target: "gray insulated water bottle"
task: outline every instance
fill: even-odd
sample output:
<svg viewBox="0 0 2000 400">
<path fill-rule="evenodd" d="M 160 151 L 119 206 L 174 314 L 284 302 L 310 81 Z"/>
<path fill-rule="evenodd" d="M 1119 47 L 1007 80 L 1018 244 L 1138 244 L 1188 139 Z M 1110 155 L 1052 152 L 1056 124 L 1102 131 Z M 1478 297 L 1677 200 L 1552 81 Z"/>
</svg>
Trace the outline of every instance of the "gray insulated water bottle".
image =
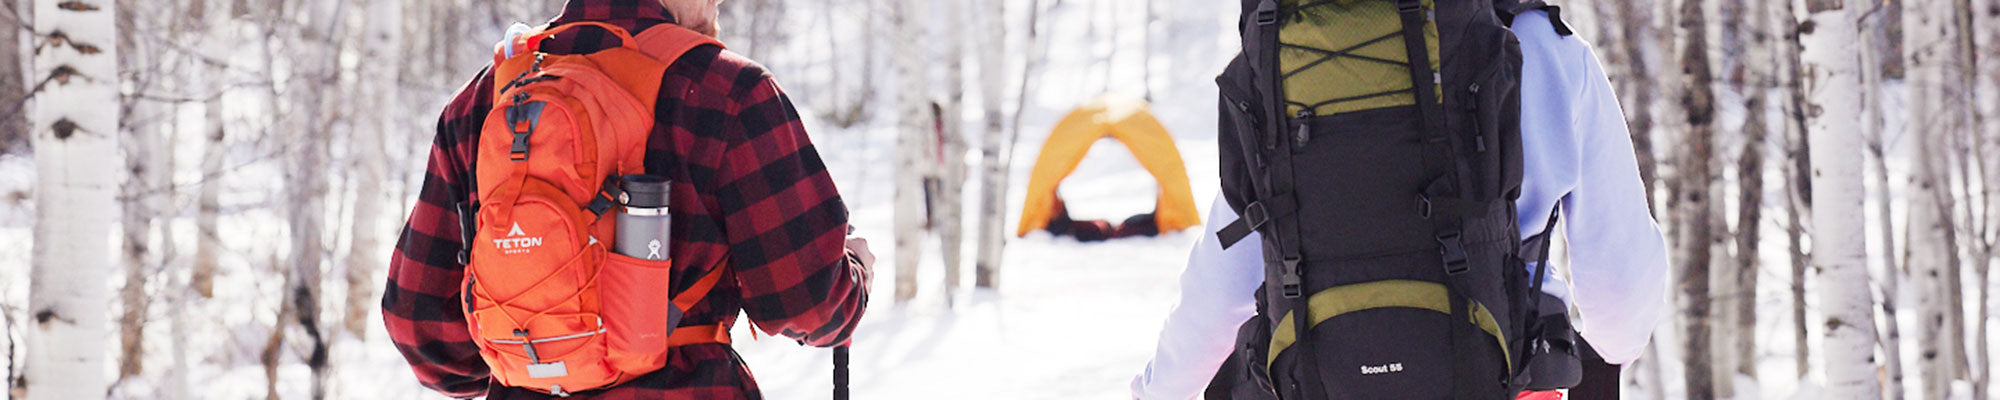
<svg viewBox="0 0 2000 400">
<path fill-rule="evenodd" d="M 621 201 L 625 211 L 617 215 L 617 228 L 614 251 L 623 255 L 646 260 L 663 261 L 669 259 L 669 250 L 671 226 L 669 191 L 671 181 L 665 177 L 650 175 L 624 175 L 621 180 Z"/>
</svg>

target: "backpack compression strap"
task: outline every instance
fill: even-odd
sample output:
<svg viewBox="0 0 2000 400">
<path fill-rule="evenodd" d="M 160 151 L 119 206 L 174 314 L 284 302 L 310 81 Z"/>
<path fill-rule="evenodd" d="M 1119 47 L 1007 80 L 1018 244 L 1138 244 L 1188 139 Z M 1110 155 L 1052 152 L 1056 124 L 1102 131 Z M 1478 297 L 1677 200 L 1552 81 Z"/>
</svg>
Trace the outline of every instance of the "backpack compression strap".
<svg viewBox="0 0 2000 400">
<path fill-rule="evenodd" d="M 686 326 L 675 328 L 668 338 L 668 347 L 694 344 L 717 343 L 730 344 L 729 327 L 720 323 L 710 325 Z M 673 299 L 669 312 L 673 313 L 672 320 L 678 320 L 681 313 L 692 308 L 707 296 L 717 284 L 728 267 L 727 265 L 720 265 Z"/>
</svg>

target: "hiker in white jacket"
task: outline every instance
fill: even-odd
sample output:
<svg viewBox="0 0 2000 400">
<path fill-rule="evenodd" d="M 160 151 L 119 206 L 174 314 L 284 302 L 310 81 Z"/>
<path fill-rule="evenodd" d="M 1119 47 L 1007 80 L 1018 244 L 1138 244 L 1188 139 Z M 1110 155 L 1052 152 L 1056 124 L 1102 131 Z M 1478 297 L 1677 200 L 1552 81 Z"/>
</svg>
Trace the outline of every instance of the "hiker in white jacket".
<svg viewBox="0 0 2000 400">
<path fill-rule="evenodd" d="M 1639 357 L 1667 304 L 1668 264 L 1664 240 L 1650 213 L 1625 121 L 1613 91 L 1590 45 L 1577 37 L 1557 34 L 1547 13 L 1537 10 L 1517 15 L 1512 26 L 1523 48 L 1521 126 L 1525 176 L 1517 205 L 1521 238 L 1540 234 L 1553 207 L 1560 201 L 1569 245 L 1573 286 L 1550 274 L 1543 290 L 1580 309 L 1578 331 L 1609 364 L 1626 364 Z M 1199 396 L 1232 350 L 1240 325 L 1255 314 L 1255 291 L 1265 282 L 1261 241 L 1253 236 L 1224 251 L 1214 233 L 1238 217 L 1219 195 L 1212 204 L 1206 233 L 1196 245 L 1181 278 L 1181 296 L 1162 328 L 1154 358 L 1130 385 L 1134 397 L 1142 399 L 1189 399 Z"/>
</svg>

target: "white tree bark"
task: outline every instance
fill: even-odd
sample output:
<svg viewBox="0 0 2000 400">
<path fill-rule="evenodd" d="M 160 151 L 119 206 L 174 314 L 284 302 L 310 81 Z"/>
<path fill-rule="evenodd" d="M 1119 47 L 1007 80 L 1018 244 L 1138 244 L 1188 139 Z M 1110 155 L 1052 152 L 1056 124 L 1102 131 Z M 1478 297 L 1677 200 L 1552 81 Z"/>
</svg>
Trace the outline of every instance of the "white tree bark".
<svg viewBox="0 0 2000 400">
<path fill-rule="evenodd" d="M 103 162 L 103 155 L 117 152 L 119 125 L 116 113 L 105 113 L 102 106 L 118 102 L 119 80 L 116 49 L 115 4 L 108 0 L 36 0 L 33 30 L 46 41 L 43 50 L 34 55 L 33 75 L 49 81 L 37 95 L 30 115 L 38 175 L 35 180 L 36 217 L 30 281 L 29 312 L 32 323 L 26 334 L 28 354 L 24 386 L 28 400 L 103 398 L 107 385 L 105 348 L 109 343 L 109 289 L 104 280 L 112 271 L 110 232 L 115 212 L 117 164 Z"/>
<path fill-rule="evenodd" d="M 1955 77 L 1960 73 L 1956 46 L 1959 35 L 1953 25 L 1955 0 L 1911 0 L 1904 3 L 1904 54 L 1907 70 L 1908 109 L 1907 132 L 1915 145 L 1910 182 L 1907 188 L 1910 206 L 1907 244 L 1912 293 L 1916 296 L 1916 338 L 1919 358 L 1916 370 L 1923 374 L 1917 398 L 1942 398 L 1948 395 L 1951 383 L 1960 373 L 1957 362 L 1962 350 L 1961 332 L 1952 322 L 1962 306 L 1954 299 L 1957 264 L 1951 185 L 1951 136 L 1965 127 L 1963 102 L 1954 96 L 1960 83 Z"/>
<path fill-rule="evenodd" d="M 25 69 L 28 63 L 23 57 L 28 53 L 21 51 L 22 28 L 0 29 L 0 154 L 13 153 L 27 145 L 29 128 L 25 107 L 28 79 Z M 0 0 L 0 15 L 23 18 L 27 15 L 21 2 L 16 0 Z"/>
<path fill-rule="evenodd" d="M 1813 261 L 1820 271 L 1820 308 L 1825 314 L 1824 370 L 1827 398 L 1879 400 L 1881 396 L 1876 371 L 1873 305 L 1867 272 L 1863 208 L 1865 195 L 1859 162 L 1863 141 L 1858 118 L 1862 109 L 1857 97 L 1861 83 L 1858 57 L 1849 47 L 1858 40 L 1856 14 L 1838 0 L 1804 0 L 1807 23 L 1814 27 L 1801 33 L 1806 88 L 1809 94 L 1808 106 L 1813 200 Z"/>
<path fill-rule="evenodd" d="M 935 173 L 940 183 L 934 195 L 932 207 L 935 211 L 933 226 L 940 239 L 945 271 L 943 291 L 948 305 L 953 303 L 962 280 L 961 272 L 963 241 L 963 196 L 965 180 L 964 102 L 966 81 L 963 70 L 965 43 L 965 25 L 969 23 L 967 1 L 945 1 L 945 56 L 945 94 L 941 102 L 939 155 Z"/>
<path fill-rule="evenodd" d="M 196 207 L 196 255 L 189 279 L 189 288 L 204 298 L 213 298 L 213 279 L 224 250 L 218 229 L 221 193 L 223 188 L 224 164 L 227 154 L 228 123 L 224 119 L 223 96 L 218 95 L 205 100 L 204 108 L 205 128 L 203 154 L 200 163 L 201 175 Z M 229 22 L 228 13 L 218 6 L 202 10 L 204 37 L 210 38 L 213 42 L 228 43 L 235 38 L 224 26 Z M 201 81 L 209 83 L 209 87 L 218 87 L 227 80 L 227 70 L 222 65 L 203 63 Z"/>
<path fill-rule="evenodd" d="M 1874 196 L 1879 239 L 1882 251 L 1878 258 L 1883 265 L 1879 277 L 1881 317 L 1879 337 L 1885 373 L 1884 391 L 1888 399 L 1899 400 L 1903 398 L 1904 375 L 1901 352 L 1900 303 L 1900 286 L 1903 270 L 1897 256 L 1891 191 L 1884 131 L 1886 118 L 1883 106 L 1882 71 L 1877 68 L 1885 57 L 1901 59 L 1901 54 L 1885 55 L 1880 50 L 1891 47 L 1879 43 L 1887 40 L 1878 34 L 1867 34 L 1860 52 L 1863 67 L 1861 71 L 1865 121 L 1864 129 L 1871 170 L 1870 178 L 1875 186 Z M 1869 16 L 1865 22 L 1870 30 L 1881 30 L 1889 27 L 1887 14 L 1878 12 Z"/>
<path fill-rule="evenodd" d="M 1011 144 L 1004 140 L 1004 83 L 1006 79 L 1006 57 L 1005 2 L 1000 1 L 976 2 L 981 6 L 974 14 L 979 16 L 979 36 L 980 89 L 984 111 L 981 141 L 980 206 L 976 236 L 978 245 L 975 267 L 975 280 L 978 288 L 997 288 L 998 268 L 1003 260 L 1005 240 L 1004 226 L 1007 209 L 1008 164 L 1004 155 Z"/>
<path fill-rule="evenodd" d="M 894 207 L 896 280 L 895 300 L 900 304 L 914 297 L 917 291 L 916 274 L 922 251 L 927 212 L 924 189 L 926 172 L 936 164 L 933 155 L 937 137 L 928 94 L 925 48 L 916 45 L 927 41 L 914 40 L 903 45 L 894 46 L 894 67 L 899 80 L 900 134 L 897 143 L 897 169 L 895 175 Z M 893 24 L 900 38 L 924 38 L 923 20 L 928 16 L 923 7 L 930 0 L 895 0 Z"/>
<path fill-rule="evenodd" d="M 381 245 L 384 189 L 377 183 L 386 181 L 387 153 L 385 134 L 398 131 L 398 125 L 393 116 L 394 110 L 380 110 L 365 114 L 368 118 L 358 122 L 352 136 L 350 153 L 356 168 L 351 180 L 356 193 L 349 231 L 351 242 L 346 261 L 345 282 L 347 286 L 344 325 L 349 334 L 366 339 L 368 320 L 376 300 L 373 288 L 380 283 L 375 277 L 382 261 L 389 257 Z M 402 2 L 390 0 L 371 0 L 364 10 L 364 29 L 359 46 L 363 60 L 388 60 L 397 57 L 401 46 L 400 29 Z M 362 92 L 353 106 L 360 109 L 374 102 L 394 102 L 403 97 L 397 84 L 397 72 L 393 63 L 377 62 L 362 62 L 357 75 Z"/>
<path fill-rule="evenodd" d="M 297 5 L 299 26 L 279 29 L 296 33 L 296 37 L 286 38 L 294 45 L 309 50 L 286 55 L 295 59 L 294 72 L 287 82 L 284 97 L 291 99 L 291 109 L 283 119 L 284 139 L 290 147 L 287 169 L 286 212 L 291 244 L 286 275 L 285 310 L 280 309 L 278 330 L 288 329 L 287 324 L 296 324 L 306 338 L 305 348 L 298 350 L 311 373 L 310 399 L 326 398 L 329 382 L 327 326 L 323 322 L 321 310 L 324 262 L 328 252 L 325 240 L 327 193 L 330 174 L 322 167 L 329 162 L 329 145 L 338 114 L 334 110 L 338 97 L 339 70 L 335 67 L 339 46 L 336 28 L 344 23 L 339 4 L 333 1 L 315 1 Z"/>
<path fill-rule="evenodd" d="M 141 41 L 133 30 L 120 31 L 119 49 L 121 68 L 132 81 L 129 85 L 134 92 L 121 99 L 122 110 L 121 131 L 124 136 L 120 144 L 124 170 L 121 194 L 121 247 L 123 278 L 119 291 L 120 302 L 118 323 L 120 333 L 119 380 L 142 374 L 145 355 L 145 326 L 148 322 L 150 299 L 146 290 L 154 268 L 154 252 L 150 239 L 155 226 L 155 218 L 164 207 L 163 198 L 156 192 L 168 178 L 162 160 L 168 152 L 161 127 L 170 125 L 170 108 L 144 97 L 166 93 L 164 82 L 172 78 L 167 69 L 159 67 L 163 60 L 155 47 Z M 158 26 L 155 16 L 164 11 L 160 3 L 124 0 L 119 3 L 117 19 L 122 26 Z"/>
</svg>

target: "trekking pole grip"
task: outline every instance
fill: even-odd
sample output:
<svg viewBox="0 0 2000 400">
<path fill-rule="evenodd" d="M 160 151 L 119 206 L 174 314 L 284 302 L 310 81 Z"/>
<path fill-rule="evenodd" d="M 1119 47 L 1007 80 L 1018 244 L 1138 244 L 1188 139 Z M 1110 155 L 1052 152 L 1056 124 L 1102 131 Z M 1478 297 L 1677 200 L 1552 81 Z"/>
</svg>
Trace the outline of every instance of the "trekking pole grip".
<svg viewBox="0 0 2000 400">
<path fill-rule="evenodd" d="M 849 376 L 848 362 L 849 358 L 849 345 L 836 346 L 833 350 L 833 399 L 838 400 L 849 400 L 849 390 L 848 386 Z"/>
</svg>

